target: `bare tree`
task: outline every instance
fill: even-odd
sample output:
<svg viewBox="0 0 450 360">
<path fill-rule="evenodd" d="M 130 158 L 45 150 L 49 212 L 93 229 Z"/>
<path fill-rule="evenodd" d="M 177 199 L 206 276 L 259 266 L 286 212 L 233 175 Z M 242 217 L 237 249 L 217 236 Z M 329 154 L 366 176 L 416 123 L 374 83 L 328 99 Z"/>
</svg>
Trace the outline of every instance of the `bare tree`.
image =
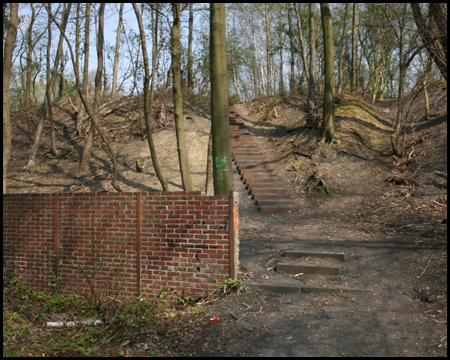
<svg viewBox="0 0 450 360">
<path fill-rule="evenodd" d="M 83 79 L 82 90 L 86 99 L 88 98 L 88 84 L 89 62 L 89 52 L 90 30 L 90 3 L 87 3 L 86 6 L 85 32 L 84 52 L 84 56 Z M 82 134 L 83 120 L 85 114 L 85 110 L 84 103 L 81 101 L 78 108 L 76 126 L 76 130 L 79 136 L 83 135 Z M 79 67 L 76 68 L 79 69 Z"/>
<path fill-rule="evenodd" d="M 173 17 L 173 25 L 171 31 L 171 44 L 172 60 L 173 88 L 174 114 L 176 130 L 177 144 L 177 148 L 183 187 L 185 191 L 189 191 L 194 190 L 189 164 L 185 137 L 183 111 L 182 110 L 182 98 L 181 75 L 181 56 L 180 52 L 181 48 L 180 37 L 181 32 L 180 15 L 180 7 L 178 3 L 172 3 Z"/>
<path fill-rule="evenodd" d="M 98 125 L 98 103 L 101 92 L 101 77 L 103 60 L 102 62 L 104 17 L 104 13 L 105 3 L 101 3 L 99 10 L 99 15 L 98 36 L 97 47 L 98 67 L 96 75 L 96 86 L 94 100 L 94 112 L 89 108 L 86 97 L 83 93 L 80 83 L 79 69 L 75 67 L 75 58 L 73 50 L 68 39 L 57 20 L 54 18 L 49 9 L 44 3 L 46 9 L 55 24 L 57 25 L 64 37 L 68 46 L 72 61 L 75 73 L 76 85 L 77 90 L 91 121 L 91 125 L 96 129 L 107 148 L 111 157 L 113 164 L 113 176 L 111 184 L 115 190 L 121 192 L 121 188 L 116 185 L 117 175 L 117 164 L 116 157 L 109 143 Z"/>
<path fill-rule="evenodd" d="M 286 7 L 287 8 L 288 20 L 289 41 L 290 49 L 290 68 L 289 87 L 289 91 L 291 95 L 294 93 L 294 89 L 295 85 L 294 83 L 295 75 L 295 47 L 293 39 L 292 20 L 290 3 L 288 3 Z M 294 8 L 295 6 L 295 2 L 294 4 Z"/>
<path fill-rule="evenodd" d="M 335 137 L 334 101 L 335 99 L 335 84 L 334 61 L 334 56 L 333 33 L 331 14 L 329 6 L 329 3 L 321 3 L 321 13 L 323 29 L 324 43 L 325 80 L 324 104 L 323 109 L 324 138 L 331 143 Z"/>
<path fill-rule="evenodd" d="M 122 22 L 122 17 L 123 13 L 124 3 L 120 4 L 119 16 L 119 20 L 117 30 L 116 40 L 115 55 L 114 60 L 113 73 L 112 88 L 111 95 L 114 96 L 116 95 L 116 89 L 117 73 L 119 54 L 120 42 L 120 38 Z"/>
<path fill-rule="evenodd" d="M 307 59 L 306 58 L 306 53 L 304 43 L 305 43 L 303 35 L 302 27 L 301 22 L 301 3 L 297 4 L 293 3 L 294 8 L 296 13 L 297 27 L 299 33 L 300 47 L 301 56 L 303 64 L 304 73 L 306 74 L 306 78 L 308 82 L 310 77 Z"/>
<path fill-rule="evenodd" d="M 95 123 L 95 127 L 91 125 L 89 133 L 86 139 L 84 148 L 78 171 L 78 175 L 84 174 L 89 170 L 89 166 L 95 132 L 98 125 L 98 119 L 99 105 L 101 97 L 102 91 L 103 58 L 103 44 L 104 40 L 103 29 L 103 23 L 104 9 L 105 5 L 101 4 L 97 14 L 99 14 L 98 19 L 97 46 L 97 57 L 98 61 L 96 74 L 95 77 L 94 107 L 93 112 L 96 113 L 95 119 L 90 119 Z"/>
<path fill-rule="evenodd" d="M 152 8 L 152 33 L 153 37 L 152 56 L 152 71 L 150 75 L 147 52 L 145 32 L 140 12 L 136 3 L 133 3 L 133 7 L 137 18 L 140 32 L 141 40 L 145 71 L 144 86 L 144 110 L 147 138 L 148 143 L 154 168 L 158 178 L 164 191 L 169 191 L 168 183 L 162 172 L 157 156 L 155 146 L 153 140 L 151 120 L 152 107 L 154 92 L 155 73 L 156 65 L 156 58 L 157 48 L 155 26 L 154 11 Z M 150 76 L 151 78 L 151 87 L 149 92 L 148 86 L 149 88 Z"/>
<path fill-rule="evenodd" d="M 351 93 L 356 94 L 358 90 L 358 82 L 359 74 L 358 67 L 359 63 L 358 58 L 358 43 L 359 21 L 359 4 L 354 2 L 353 9 L 353 19 L 352 42 L 352 72 Z"/>
<path fill-rule="evenodd" d="M 310 3 L 309 12 L 309 36 L 310 56 L 310 60 L 309 83 L 309 93 L 308 98 L 315 106 L 316 102 L 316 87 L 315 78 L 316 74 L 315 73 L 316 63 L 315 40 L 315 34 L 314 7 L 314 3 Z"/>
<path fill-rule="evenodd" d="M 343 79 L 343 66 L 345 42 L 347 30 L 347 21 L 349 13 L 349 7 L 350 9 L 349 3 L 345 3 L 345 10 L 343 22 L 343 26 L 342 35 L 340 43 L 339 57 L 338 68 L 339 77 L 338 86 L 338 95 L 342 94 L 344 86 L 345 86 Z"/>
<path fill-rule="evenodd" d="M 427 49 L 434 62 L 435 62 L 445 80 L 447 81 L 447 5 L 444 3 L 429 3 L 429 9 L 430 15 L 434 21 L 430 21 L 430 25 L 427 25 L 421 11 L 421 3 L 411 3 L 411 7 L 418 30 Z"/>
<path fill-rule="evenodd" d="M 50 71 L 50 63 L 51 55 L 50 57 L 51 39 L 51 29 L 50 22 L 52 15 L 49 7 L 45 6 L 49 14 L 49 27 L 48 25 L 49 36 L 47 48 L 47 73 L 46 96 L 43 104 L 41 108 L 41 114 L 38 123 L 33 144 L 31 148 L 30 155 L 27 165 L 23 169 L 23 171 L 31 170 L 34 166 L 44 126 L 45 116 L 49 117 L 51 128 L 51 144 L 52 150 L 56 155 L 56 144 L 53 120 L 51 96 L 53 92 L 57 76 L 57 72 L 59 61 L 63 48 L 62 44 L 71 6 L 69 3 L 63 11 L 63 17 L 60 29 L 61 33 L 55 58 L 53 69 L 54 70 Z"/>
<path fill-rule="evenodd" d="M 188 94 L 191 94 L 193 90 L 193 58 L 192 54 L 193 38 L 193 3 L 189 3 L 189 24 L 188 45 L 188 49 L 187 70 L 187 86 Z"/>
<path fill-rule="evenodd" d="M 406 76 L 406 72 L 408 67 L 414 58 L 423 47 L 416 47 L 416 51 L 411 51 L 414 47 L 414 39 L 410 41 L 409 49 L 404 49 L 405 36 L 404 36 L 406 24 L 406 14 L 407 6 L 406 2 L 403 6 L 403 11 L 401 15 L 396 16 L 398 20 L 400 33 L 399 36 L 399 63 L 400 71 L 398 85 L 398 107 L 394 133 L 391 137 L 391 143 L 394 154 L 399 157 L 403 156 L 404 151 L 405 129 L 405 119 L 403 115 L 404 103 L 404 87 Z"/>
<path fill-rule="evenodd" d="M 3 71 L 3 194 L 7 193 L 7 172 L 11 155 L 11 135 L 10 108 L 10 88 L 9 90 L 10 85 L 12 61 L 12 55 L 18 27 L 18 3 L 10 3 L 10 19 L 7 33 L 4 46 Z"/>
<path fill-rule="evenodd" d="M 32 102 L 31 90 L 31 81 L 33 69 L 33 51 L 35 43 L 34 43 L 32 38 L 33 32 L 33 25 L 36 19 L 36 11 L 33 3 L 30 4 L 32 11 L 30 22 L 27 31 L 27 52 L 26 63 L 27 61 L 26 72 L 25 96 L 24 103 L 26 108 L 30 107 Z"/>
</svg>

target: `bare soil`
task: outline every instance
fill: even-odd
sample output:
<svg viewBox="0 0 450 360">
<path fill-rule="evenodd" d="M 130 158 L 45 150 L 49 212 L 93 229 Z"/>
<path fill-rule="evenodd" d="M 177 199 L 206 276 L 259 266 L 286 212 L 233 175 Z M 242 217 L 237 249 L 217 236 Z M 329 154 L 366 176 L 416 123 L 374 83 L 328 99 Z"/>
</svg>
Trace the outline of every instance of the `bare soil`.
<svg viewBox="0 0 450 360">
<path fill-rule="evenodd" d="M 447 356 L 447 181 L 442 174 L 447 174 L 447 86 L 437 82 L 429 89 L 432 116 L 425 119 L 423 97 L 410 94 L 406 106 L 409 124 L 405 139 L 406 153 L 400 160 L 392 155 L 390 143 L 397 103 L 393 100 L 380 101 L 372 105 L 351 96 L 344 97 L 337 106 L 336 117 L 339 141 L 332 145 L 323 143 L 315 122 L 305 118 L 304 97 L 276 97 L 260 99 L 236 107 L 260 149 L 301 207 L 300 211 L 270 215 L 259 213 L 235 171 L 235 185 L 239 195 L 240 278 L 245 282 L 256 284 L 332 288 L 332 293 L 311 294 L 300 292 L 280 295 L 254 286 L 245 292 L 217 300 L 192 320 L 192 328 L 175 342 L 168 341 L 158 347 L 153 339 L 143 339 L 141 344 L 127 344 L 127 355 L 144 356 L 155 353 L 161 355 L 240 356 Z M 89 174 L 77 178 L 76 172 L 82 151 L 82 139 L 73 138 L 73 115 L 63 105 L 59 111 L 55 108 L 61 156 L 50 155 L 49 134 L 44 134 L 35 172 L 25 173 L 20 171 L 27 161 L 28 152 L 36 125 L 36 111 L 16 111 L 12 113 L 13 131 L 13 149 L 9 177 L 9 192 L 112 191 L 110 159 L 104 148 L 97 142 Z M 162 190 L 150 164 L 142 173 L 136 171 L 136 162 L 149 155 L 148 146 L 142 139 L 142 110 L 137 101 L 123 111 L 107 117 L 102 123 L 116 151 L 120 165 L 119 186 L 125 191 Z M 284 260 L 282 254 L 288 250 L 344 252 L 348 258 L 342 265 L 342 274 L 334 276 L 304 275 L 297 276 L 276 272 L 276 264 Z M 191 169 L 196 189 L 204 190 L 207 145 L 210 126 L 208 106 L 197 106 L 184 109 Z M 161 164 L 172 190 L 181 189 L 174 128 L 169 110 L 167 120 L 161 124 L 155 119 L 154 138 Z M 328 194 L 322 185 L 306 189 L 313 179 L 323 178 Z M 371 290 L 367 292 L 344 293 L 338 289 Z M 306 259 L 332 265 L 336 260 Z"/>
</svg>

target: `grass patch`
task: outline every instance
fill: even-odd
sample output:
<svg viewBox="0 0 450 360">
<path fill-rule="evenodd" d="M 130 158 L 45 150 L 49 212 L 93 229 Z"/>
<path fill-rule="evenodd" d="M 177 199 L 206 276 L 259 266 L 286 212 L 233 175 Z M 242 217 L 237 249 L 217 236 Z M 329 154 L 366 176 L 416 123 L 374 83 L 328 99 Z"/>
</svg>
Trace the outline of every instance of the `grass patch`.
<svg viewBox="0 0 450 360">
<path fill-rule="evenodd" d="M 244 288 L 239 281 L 229 280 L 218 285 L 218 289 L 206 298 L 195 299 L 195 303 L 186 301 L 176 306 L 170 306 L 163 293 L 155 298 L 142 297 L 130 299 L 125 304 L 120 304 L 111 311 L 105 312 L 96 307 L 84 297 L 76 294 L 68 295 L 48 294 L 25 287 L 20 280 L 13 278 L 4 271 L 3 278 L 3 357 L 42 356 L 144 356 L 193 355 L 189 345 L 198 335 L 208 303 L 223 296 L 233 294 Z M 64 326 L 49 326 L 49 322 L 56 323 Z M 147 344 L 144 350 L 139 347 L 143 344 Z M 145 351 L 150 345 L 152 350 Z"/>
</svg>

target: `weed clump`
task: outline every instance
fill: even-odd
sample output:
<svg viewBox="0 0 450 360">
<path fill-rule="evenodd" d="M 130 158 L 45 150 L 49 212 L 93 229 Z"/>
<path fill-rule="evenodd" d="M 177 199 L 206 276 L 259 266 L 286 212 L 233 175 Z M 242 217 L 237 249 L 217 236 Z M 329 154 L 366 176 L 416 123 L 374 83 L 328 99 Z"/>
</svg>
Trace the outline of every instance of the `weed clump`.
<svg viewBox="0 0 450 360">
<path fill-rule="evenodd" d="M 4 270 L 3 275 L 3 356 L 17 357 L 22 356 L 119 356 L 130 355 L 129 351 L 133 350 L 133 354 L 158 355 L 194 355 L 187 344 L 198 335 L 198 331 L 206 304 L 221 297 L 236 293 L 245 288 L 239 280 L 229 280 L 219 284 L 218 289 L 210 295 L 188 300 L 184 296 L 175 294 L 179 305 L 173 307 L 168 300 L 168 292 L 162 291 L 158 296 L 153 298 L 142 296 L 128 299 L 123 302 L 116 299 L 107 310 L 93 302 L 88 297 L 77 294 L 62 295 L 57 293 L 49 294 L 25 287 L 21 281 Z M 144 351 L 151 348 L 148 353 Z"/>
</svg>

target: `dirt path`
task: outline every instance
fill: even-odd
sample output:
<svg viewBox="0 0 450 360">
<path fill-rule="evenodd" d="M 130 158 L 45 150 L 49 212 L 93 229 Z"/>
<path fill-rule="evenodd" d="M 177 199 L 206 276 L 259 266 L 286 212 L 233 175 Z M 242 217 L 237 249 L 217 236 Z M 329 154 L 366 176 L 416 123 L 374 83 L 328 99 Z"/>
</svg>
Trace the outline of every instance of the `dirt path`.
<svg viewBox="0 0 450 360">
<path fill-rule="evenodd" d="M 204 356 L 409 356 L 442 355 L 445 351 L 440 341 L 445 331 L 446 317 L 439 317 L 446 305 L 439 301 L 439 293 L 428 294 L 429 303 L 423 299 L 423 290 L 413 282 L 423 275 L 417 263 L 424 264 L 424 253 L 428 252 L 428 260 L 436 261 L 436 271 L 446 270 L 446 249 L 436 245 L 438 235 L 446 244 L 445 227 L 426 222 L 416 227 L 409 226 L 409 221 L 417 221 L 417 214 L 396 218 L 389 206 L 387 192 L 389 188 L 385 180 L 393 169 L 387 156 L 389 136 L 371 136 L 370 132 L 390 132 L 389 128 L 378 120 L 370 126 L 360 127 L 358 133 L 369 138 L 372 143 L 363 154 L 354 152 L 351 156 L 348 144 L 342 144 L 343 157 L 320 146 L 318 151 L 310 148 L 302 151 L 313 154 L 308 164 L 302 157 L 303 166 L 323 173 L 332 193 L 329 197 L 321 194 L 306 196 L 300 186 L 309 176 L 288 171 L 294 164 L 300 169 L 299 160 L 286 155 L 286 150 L 279 150 L 277 138 L 281 134 L 273 130 L 274 122 L 260 122 L 254 106 L 237 105 L 238 110 L 260 147 L 303 208 L 296 212 L 268 215 L 259 213 L 235 172 L 235 181 L 240 197 L 240 250 L 241 278 L 248 283 L 279 286 L 332 288 L 337 289 L 367 289 L 371 292 L 307 294 L 298 292 L 278 294 L 253 286 L 247 293 L 228 298 L 210 308 L 208 316 L 220 317 L 218 322 L 205 322 L 205 326 L 197 353 Z M 347 257 L 341 275 L 330 276 L 312 275 L 296 276 L 275 272 L 273 268 L 276 263 L 283 260 L 282 253 L 287 250 L 302 250 L 345 253 Z M 341 120 L 341 133 L 351 121 Z M 432 231 L 435 240 L 430 239 L 428 231 Z"/>
</svg>

